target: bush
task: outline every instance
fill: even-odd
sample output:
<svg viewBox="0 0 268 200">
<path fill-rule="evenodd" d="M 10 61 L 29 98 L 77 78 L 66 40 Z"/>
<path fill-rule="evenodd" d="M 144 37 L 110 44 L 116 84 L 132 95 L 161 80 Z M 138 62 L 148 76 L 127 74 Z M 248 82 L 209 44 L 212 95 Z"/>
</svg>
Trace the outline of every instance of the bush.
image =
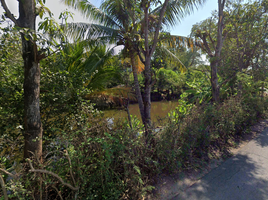
<svg viewBox="0 0 268 200">
<path fill-rule="evenodd" d="M 107 122 L 101 118 L 103 116 L 85 102 L 82 102 L 76 109 L 81 111 L 68 116 L 64 129 L 55 128 L 49 132 L 57 136 L 54 137 L 47 137 L 44 147 L 44 160 L 41 162 L 33 158 L 32 162 L 35 169 L 39 169 L 45 171 L 44 173 L 32 173 L 24 171 L 21 165 L 13 172 L 17 174 L 26 174 L 18 179 L 15 184 L 6 177 L 7 187 L 10 192 L 10 198 L 15 197 L 21 199 L 33 199 L 33 196 L 42 194 L 47 199 L 118 199 L 139 199 L 153 189 L 149 183 L 150 177 L 156 174 L 157 168 L 157 163 L 153 159 L 154 151 L 146 146 L 143 137 L 137 137 L 137 132 L 129 129 L 127 121 L 112 127 L 108 126 Z M 52 172 L 58 176 L 66 183 L 79 188 L 78 192 L 72 189 L 63 184 L 57 177 L 53 176 L 50 172 Z"/>
<path fill-rule="evenodd" d="M 161 131 L 155 133 L 154 146 L 147 145 L 142 134 L 142 125 L 137 118 L 132 118 L 133 129 L 131 129 L 127 121 L 116 122 L 112 127 L 103 118 L 102 113 L 95 109 L 91 103 L 82 99 L 83 87 L 77 92 L 67 95 L 62 99 L 60 98 L 64 91 L 59 93 L 56 100 L 53 91 L 48 90 L 41 95 L 43 99 L 42 108 L 42 117 L 44 125 L 44 156 L 42 162 L 33 158 L 31 162 L 36 171 L 41 169 L 44 173 L 27 171 L 21 163 L 22 130 L 2 128 L 5 133 L 1 137 L 1 142 L 0 146 L 3 150 L 7 149 L 5 153 L 0 154 L 0 167 L 19 176 L 11 177 L 5 174 L 3 178 L 6 184 L 10 199 L 34 199 L 36 195 L 42 195 L 46 199 L 140 199 L 153 189 L 152 184 L 153 177 L 163 172 L 174 173 L 181 169 L 198 167 L 210 159 L 213 150 L 224 151 L 232 139 L 238 136 L 247 126 L 252 124 L 260 117 L 264 117 L 268 106 L 268 100 L 259 97 L 249 96 L 243 98 L 233 97 L 219 105 L 205 104 L 198 106 L 187 103 L 187 94 L 180 99 L 180 107 L 170 113 L 168 125 Z M 8 130 L 18 131 L 19 137 L 11 144 L 8 140 Z M 13 111 L 7 115 L 10 122 L 9 127 L 14 127 L 15 122 L 10 119 L 16 119 Z M 7 127 L 3 122 L 0 127 Z M 6 109 L 2 109 L 2 112 L 8 113 Z M 22 100 L 19 92 L 18 99 Z M 74 187 L 70 188 L 68 184 Z"/>
<path fill-rule="evenodd" d="M 207 104 L 200 106 L 187 106 L 191 109 L 186 112 L 182 113 L 182 108 L 175 110 L 170 116 L 169 124 L 159 135 L 159 139 L 157 149 L 158 158 L 161 169 L 173 172 L 182 168 L 196 167 L 204 161 L 208 161 L 213 152 L 216 148 L 219 152 L 224 152 L 226 148 L 230 145 L 232 140 L 242 134 L 244 129 L 255 122 L 261 117 L 265 117 L 267 109 L 268 103 L 267 99 L 263 100 L 259 97 L 251 97 L 240 99 L 237 97 L 233 97 L 218 105 Z M 183 103 L 180 107 L 185 106 Z"/>
</svg>

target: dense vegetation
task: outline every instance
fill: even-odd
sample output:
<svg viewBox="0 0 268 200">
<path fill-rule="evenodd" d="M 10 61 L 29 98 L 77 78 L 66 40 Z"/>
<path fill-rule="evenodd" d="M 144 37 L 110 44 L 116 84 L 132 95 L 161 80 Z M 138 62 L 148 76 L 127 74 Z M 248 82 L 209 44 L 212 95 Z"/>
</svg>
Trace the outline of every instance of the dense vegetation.
<svg viewBox="0 0 268 200">
<path fill-rule="evenodd" d="M 194 6 L 200 6 L 204 1 L 186 1 L 166 0 L 162 2 L 145 0 L 137 1 L 122 0 L 104 1 L 98 10 L 86 0 L 65 0 L 65 3 L 79 9 L 89 20 L 94 19 L 95 24 L 77 23 L 67 24 L 70 13 L 64 12 L 60 16 L 66 22 L 58 25 L 44 4 L 45 0 L 34 1 L 30 0 L 20 1 L 20 18 L 16 19 L 8 9 L 4 0 L 0 2 L 6 12 L 1 23 L 0 50 L 0 199 L 141 199 L 153 191 L 154 177 L 162 173 L 175 173 L 185 169 L 193 169 L 202 167 L 204 163 L 224 155 L 246 131 L 248 127 L 261 118 L 267 117 L 268 102 L 266 90 L 267 90 L 268 4 L 266 0 L 238 4 L 219 0 L 219 10 L 214 12 L 210 18 L 193 26 L 191 36 L 187 37 L 173 36 L 165 29 L 173 25 L 184 16 L 192 12 Z M 170 112 L 160 130 L 154 127 L 150 115 L 151 100 L 176 99 L 180 105 Z M 142 121 L 128 113 L 128 118 L 111 124 L 103 117 L 103 109 L 120 106 L 127 110 L 130 102 L 139 104 Z M 35 30 L 35 19 L 30 21 L 31 27 L 21 22 L 22 18 L 32 16 L 28 12 L 43 19 Z M 114 51 L 113 45 L 123 45 L 123 50 L 117 55 Z M 24 2 L 31 3 L 34 7 L 25 6 Z M 14 25 L 4 23 L 10 19 Z M 202 55 L 206 56 L 208 61 L 202 60 Z"/>
</svg>

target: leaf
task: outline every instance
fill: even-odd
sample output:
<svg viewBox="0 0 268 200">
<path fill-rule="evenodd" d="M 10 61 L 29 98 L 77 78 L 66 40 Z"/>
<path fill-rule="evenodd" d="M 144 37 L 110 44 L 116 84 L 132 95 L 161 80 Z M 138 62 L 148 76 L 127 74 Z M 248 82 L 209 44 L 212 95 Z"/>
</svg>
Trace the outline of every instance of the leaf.
<svg viewBox="0 0 268 200">
<path fill-rule="evenodd" d="M 135 165 L 134 167 L 133 167 L 138 174 L 141 175 L 141 173 L 139 167 Z"/>
<path fill-rule="evenodd" d="M 39 17 L 42 19 L 44 12 L 43 8 L 39 13 Z"/>
<path fill-rule="evenodd" d="M 189 89 L 184 91 L 186 93 L 196 94 L 197 93 L 195 89 Z"/>
<path fill-rule="evenodd" d="M 136 55 L 135 60 L 138 74 L 139 73 L 140 73 L 144 70 L 145 66 L 141 61 L 138 55 L 137 57 Z"/>
</svg>

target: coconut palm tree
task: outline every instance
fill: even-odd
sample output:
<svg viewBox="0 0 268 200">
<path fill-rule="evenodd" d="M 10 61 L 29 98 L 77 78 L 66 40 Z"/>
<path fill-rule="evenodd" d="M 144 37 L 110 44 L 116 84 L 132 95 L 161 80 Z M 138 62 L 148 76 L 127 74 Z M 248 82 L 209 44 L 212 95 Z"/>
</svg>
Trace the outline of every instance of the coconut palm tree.
<svg viewBox="0 0 268 200">
<path fill-rule="evenodd" d="M 150 97 L 151 89 L 151 59 L 159 41 L 159 35 L 162 29 L 162 26 L 172 26 L 179 22 L 181 18 L 192 12 L 194 7 L 201 4 L 206 0 L 165 0 L 162 4 L 162 1 L 134 0 L 107 0 L 102 2 L 100 8 L 97 8 L 86 0 L 63 0 L 66 4 L 74 7 L 81 11 L 90 21 L 94 20 L 98 23 L 75 23 L 69 24 L 68 30 L 73 36 L 85 39 L 92 38 L 98 38 L 99 42 L 109 43 L 116 45 L 124 45 L 123 54 L 131 59 L 133 75 L 134 77 L 135 86 L 134 86 L 143 122 L 147 133 L 151 126 L 151 113 L 150 115 L 151 101 Z M 137 55 L 144 65 L 145 86 L 143 98 L 142 97 L 137 75 Z"/>
</svg>

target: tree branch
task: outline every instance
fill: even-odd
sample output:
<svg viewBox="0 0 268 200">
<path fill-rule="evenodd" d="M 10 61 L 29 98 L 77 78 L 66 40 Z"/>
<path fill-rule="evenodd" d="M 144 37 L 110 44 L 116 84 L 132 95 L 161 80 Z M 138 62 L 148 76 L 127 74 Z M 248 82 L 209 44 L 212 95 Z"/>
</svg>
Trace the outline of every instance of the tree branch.
<svg viewBox="0 0 268 200">
<path fill-rule="evenodd" d="M 5 183 L 3 179 L 1 173 L 0 175 L 0 182 L 4 196 L 4 200 L 8 200 L 7 192 L 5 187 Z"/>
<path fill-rule="evenodd" d="M 208 74 L 203 70 L 201 70 L 194 68 L 191 69 L 193 70 L 202 72 L 207 78 L 209 82 L 211 78 L 208 76 Z"/>
<path fill-rule="evenodd" d="M 72 179 L 72 180 L 75 186 L 76 184 L 72 171 L 72 166 L 70 158 L 67 150 L 64 150 L 65 153 L 67 157 L 70 167 L 70 172 Z"/>
<path fill-rule="evenodd" d="M 53 185 L 51 186 L 54 190 L 55 189 L 61 200 L 63 200 L 63 199 L 62 195 L 61 195 L 59 190 Z"/>
<path fill-rule="evenodd" d="M 212 35 L 208 33 L 209 38 L 211 42 L 214 49 L 215 52 L 216 50 L 215 42 L 211 36 Z"/>
<path fill-rule="evenodd" d="M 6 174 L 10 176 L 15 179 L 18 179 L 18 176 L 15 175 L 1 168 L 0 167 L 0 171 L 1 171 Z"/>
<path fill-rule="evenodd" d="M 206 37 L 203 33 L 203 37 L 201 33 L 200 37 L 202 40 L 205 48 L 202 49 L 205 50 L 208 54 L 210 57 L 214 57 L 213 53 L 212 53 L 210 48 L 207 42 Z"/>
<path fill-rule="evenodd" d="M 5 2 L 5 0 L 1 0 L 1 2 L 2 6 L 6 13 L 6 17 L 10 19 L 14 22 L 16 26 L 19 26 L 18 22 L 15 18 L 14 16 L 10 11 L 7 6 Z"/>
<path fill-rule="evenodd" d="M 79 187 L 74 187 L 71 185 L 63 181 L 63 179 L 56 174 L 50 171 L 37 169 L 34 169 L 30 160 L 31 159 L 27 159 L 28 162 L 31 169 L 31 170 L 28 171 L 30 172 L 45 173 L 50 175 L 56 178 L 64 185 L 75 191 L 78 191 L 79 189 Z"/>
<path fill-rule="evenodd" d="M 222 82 L 218 85 L 218 88 L 220 88 L 225 84 L 235 77 L 237 73 L 234 74 L 234 75 Z"/>
<path fill-rule="evenodd" d="M 148 14 L 149 16 L 148 11 L 149 5 L 146 5 L 146 2 L 143 6 L 144 14 L 144 38 L 145 36 L 144 40 L 145 44 L 144 42 L 145 50 L 146 54 L 150 53 L 149 52 L 149 44 L 148 35 L 149 29 L 148 31 L 149 27 L 149 25 L 148 16 L 149 18 Z M 146 58 L 146 55 L 145 56 Z"/>
<path fill-rule="evenodd" d="M 150 55 L 151 57 L 154 52 L 157 44 L 157 42 L 159 35 L 160 29 L 162 25 L 163 22 L 162 22 L 164 15 L 166 11 L 166 10 L 169 0 L 165 0 L 165 1 L 159 15 L 159 19 L 155 32 L 153 41 L 152 46 L 150 51 Z"/>
</svg>

